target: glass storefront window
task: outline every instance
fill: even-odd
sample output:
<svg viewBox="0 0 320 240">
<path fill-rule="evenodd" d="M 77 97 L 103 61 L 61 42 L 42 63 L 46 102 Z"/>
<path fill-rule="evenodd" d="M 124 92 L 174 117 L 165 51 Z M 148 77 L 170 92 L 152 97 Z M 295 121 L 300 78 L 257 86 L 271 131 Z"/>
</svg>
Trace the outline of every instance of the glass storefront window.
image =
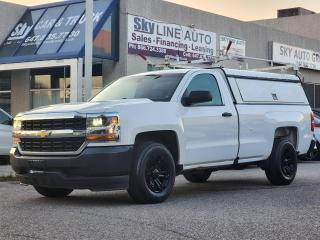
<svg viewBox="0 0 320 240">
<path fill-rule="evenodd" d="M 92 96 L 94 96 L 98 94 L 103 88 L 104 87 L 103 84 L 103 77 L 101 76 L 93 76 L 92 81 L 93 81 L 92 90 Z"/>
<path fill-rule="evenodd" d="M 94 96 L 102 90 L 104 86 L 103 82 L 102 71 L 102 64 L 99 64 L 97 63 L 93 65 L 93 69 L 92 86 L 92 96 Z"/>
<path fill-rule="evenodd" d="M 59 67 L 57 68 L 36 69 L 31 71 L 31 108 L 35 108 L 39 107 L 53 104 L 66 103 L 70 102 L 70 94 L 68 94 L 70 86 L 70 67 Z"/>
<path fill-rule="evenodd" d="M 52 105 L 50 104 L 69 103 L 70 101 L 70 67 L 56 67 L 58 68 L 53 68 L 35 69 L 31 70 L 31 108 L 35 108 L 43 106 Z M 93 66 L 92 91 L 92 95 L 94 96 L 101 91 L 103 87 L 102 66 L 101 64 L 96 64 Z"/>
<path fill-rule="evenodd" d="M 65 98 L 65 91 L 63 90 L 51 89 L 53 90 L 32 90 L 31 92 L 31 96 L 33 107 L 34 108 L 55 104 L 59 104 L 62 103 L 67 102 Z"/>
<path fill-rule="evenodd" d="M 11 72 L 0 72 L 0 108 L 9 113 L 11 113 Z"/>
<path fill-rule="evenodd" d="M 51 89 L 51 75 L 37 75 L 35 76 L 34 77 L 34 81 L 32 81 L 32 89 Z"/>
<path fill-rule="evenodd" d="M 96 64 L 93 64 L 92 75 L 93 73 L 92 80 L 92 96 L 94 96 L 98 94 L 104 87 L 102 72 L 102 64 L 98 63 L 94 63 Z M 84 98 L 84 86 L 82 86 L 83 90 L 83 100 Z M 84 85 L 84 76 L 82 82 Z"/>
</svg>

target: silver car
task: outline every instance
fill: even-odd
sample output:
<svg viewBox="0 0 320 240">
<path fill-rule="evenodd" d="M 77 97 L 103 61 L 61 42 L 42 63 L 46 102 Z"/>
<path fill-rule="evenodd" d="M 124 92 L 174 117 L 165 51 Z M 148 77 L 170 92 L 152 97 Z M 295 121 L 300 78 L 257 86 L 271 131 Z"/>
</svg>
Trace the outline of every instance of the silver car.
<svg viewBox="0 0 320 240">
<path fill-rule="evenodd" d="M 7 113 L 4 110 L 0 109 L 0 163 L 6 163 L 8 162 L 10 149 L 12 145 L 12 126 L 13 120 L 11 116 Z"/>
</svg>

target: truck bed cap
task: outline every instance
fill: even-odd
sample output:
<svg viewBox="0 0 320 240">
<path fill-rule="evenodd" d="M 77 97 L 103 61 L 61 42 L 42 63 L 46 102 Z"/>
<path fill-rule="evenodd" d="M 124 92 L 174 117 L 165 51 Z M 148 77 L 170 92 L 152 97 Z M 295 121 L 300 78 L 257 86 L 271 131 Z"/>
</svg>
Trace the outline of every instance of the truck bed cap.
<svg viewBox="0 0 320 240">
<path fill-rule="evenodd" d="M 230 77 L 250 78 L 264 79 L 277 80 L 291 81 L 295 82 L 299 82 L 301 80 L 295 75 L 285 74 L 275 73 L 263 72 L 246 70 L 242 70 L 228 69 L 224 68 L 224 70 L 227 76 Z"/>
</svg>

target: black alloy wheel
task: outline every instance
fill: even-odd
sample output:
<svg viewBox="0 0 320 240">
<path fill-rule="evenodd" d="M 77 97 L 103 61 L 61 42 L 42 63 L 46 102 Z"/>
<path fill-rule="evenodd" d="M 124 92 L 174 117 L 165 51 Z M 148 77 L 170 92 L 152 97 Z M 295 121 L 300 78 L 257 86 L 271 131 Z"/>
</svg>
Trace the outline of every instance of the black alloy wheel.
<svg viewBox="0 0 320 240">
<path fill-rule="evenodd" d="M 296 154 L 289 149 L 288 148 L 284 150 L 281 157 L 281 170 L 285 177 L 286 177 L 289 179 L 290 179 L 294 176 L 295 176 L 297 168 L 296 159 Z"/>
<path fill-rule="evenodd" d="M 271 184 L 276 185 L 288 185 L 292 183 L 295 178 L 297 171 L 297 153 L 293 145 L 286 139 L 276 139 L 273 148 L 272 153 L 267 162 L 265 170 L 266 175 Z"/>
<path fill-rule="evenodd" d="M 176 175 L 175 164 L 172 154 L 163 144 L 155 142 L 149 141 L 136 146 L 136 154 L 135 159 L 130 176 L 130 180 L 128 192 L 135 202 L 140 203 L 159 203 L 165 201 L 171 193 L 174 185 Z"/>
<path fill-rule="evenodd" d="M 147 163 L 147 164 L 145 172 L 145 180 L 148 187 L 152 192 L 156 193 L 160 193 L 164 191 L 168 186 L 170 182 L 170 164 L 166 161 L 164 160 L 162 155 L 161 154 L 151 157 Z"/>
</svg>

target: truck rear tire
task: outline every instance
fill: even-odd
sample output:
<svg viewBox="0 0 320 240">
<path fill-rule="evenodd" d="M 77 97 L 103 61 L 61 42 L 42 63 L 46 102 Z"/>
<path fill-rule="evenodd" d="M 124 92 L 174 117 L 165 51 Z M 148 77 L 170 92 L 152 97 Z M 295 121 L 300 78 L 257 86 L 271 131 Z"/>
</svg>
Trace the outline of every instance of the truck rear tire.
<svg viewBox="0 0 320 240">
<path fill-rule="evenodd" d="M 62 189 L 48 188 L 44 187 L 34 186 L 35 190 L 40 194 L 46 197 L 51 198 L 60 198 L 68 196 L 73 190 L 71 189 Z"/>
<path fill-rule="evenodd" d="M 130 177 L 130 182 L 128 192 L 135 202 L 140 203 L 151 203 L 151 204 L 163 202 L 168 198 L 172 191 L 174 184 L 176 175 L 175 164 L 172 154 L 164 145 L 154 142 L 146 142 L 137 147 L 134 165 Z"/>
<path fill-rule="evenodd" d="M 290 185 L 295 178 L 297 170 L 297 155 L 296 151 L 294 147 L 288 140 L 284 139 L 276 139 L 273 148 L 272 153 L 266 165 L 265 172 L 268 179 L 273 185 Z"/>
<path fill-rule="evenodd" d="M 191 182 L 192 183 L 203 183 L 207 181 L 210 177 L 212 172 L 211 170 L 199 170 L 195 171 L 183 173 L 183 175 L 187 181 Z"/>
</svg>

